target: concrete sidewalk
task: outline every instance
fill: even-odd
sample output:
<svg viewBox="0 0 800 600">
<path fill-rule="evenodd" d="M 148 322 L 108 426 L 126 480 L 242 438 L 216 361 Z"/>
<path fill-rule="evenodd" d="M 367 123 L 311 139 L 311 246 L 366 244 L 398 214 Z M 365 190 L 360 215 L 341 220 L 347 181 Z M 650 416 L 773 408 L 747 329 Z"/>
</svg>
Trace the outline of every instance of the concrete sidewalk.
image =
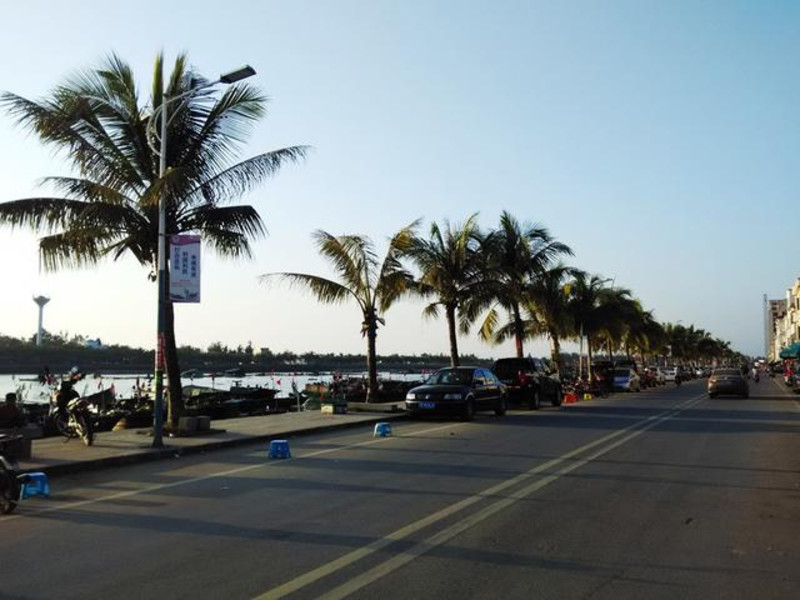
<svg viewBox="0 0 800 600">
<path fill-rule="evenodd" d="M 217 420 L 211 423 L 212 433 L 187 437 L 164 437 L 165 449 L 154 449 L 150 447 L 152 439 L 148 434 L 148 428 L 96 433 L 93 446 L 87 447 L 78 439 L 66 440 L 62 436 L 33 440 L 31 458 L 19 460 L 20 471 L 42 471 L 52 476 L 165 458 L 252 443 L 359 426 L 366 427 L 380 421 L 403 419 L 404 413 L 379 413 L 353 412 L 342 415 L 327 415 L 316 411 Z"/>
</svg>

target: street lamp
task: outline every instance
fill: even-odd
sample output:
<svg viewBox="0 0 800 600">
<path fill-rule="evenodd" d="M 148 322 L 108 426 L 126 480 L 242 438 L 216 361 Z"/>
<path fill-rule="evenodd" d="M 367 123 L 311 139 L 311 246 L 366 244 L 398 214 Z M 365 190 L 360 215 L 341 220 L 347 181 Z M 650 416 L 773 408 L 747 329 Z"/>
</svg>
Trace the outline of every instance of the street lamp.
<svg viewBox="0 0 800 600">
<path fill-rule="evenodd" d="M 164 403 L 163 386 L 166 312 L 167 303 L 166 266 L 167 241 L 166 236 L 166 199 L 162 188 L 159 198 L 158 211 L 158 277 L 157 282 L 158 294 L 157 341 L 155 357 L 155 396 L 153 435 L 152 448 L 163 448 L 163 421 Z M 216 80 L 171 97 L 164 93 L 161 105 L 155 109 L 150 118 L 150 126 L 154 126 L 157 114 L 160 113 L 160 148 L 154 150 L 159 156 L 159 181 L 163 180 L 166 171 L 167 143 L 167 128 L 169 120 L 168 110 L 171 103 L 188 98 L 200 91 L 220 83 L 231 84 L 255 75 L 256 71 L 249 64 L 239 69 L 223 74 Z"/>
</svg>

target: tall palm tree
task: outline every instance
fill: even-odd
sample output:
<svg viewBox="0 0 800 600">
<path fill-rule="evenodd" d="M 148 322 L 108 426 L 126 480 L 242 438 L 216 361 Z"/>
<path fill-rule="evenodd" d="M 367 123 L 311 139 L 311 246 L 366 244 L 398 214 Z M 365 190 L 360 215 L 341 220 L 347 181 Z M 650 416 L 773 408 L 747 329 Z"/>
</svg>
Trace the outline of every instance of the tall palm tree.
<svg viewBox="0 0 800 600">
<path fill-rule="evenodd" d="M 636 319 L 641 308 L 628 289 L 616 287 L 607 287 L 600 291 L 596 315 L 595 341 L 599 344 L 605 344 L 609 356 L 609 360 L 613 362 L 613 355 L 615 350 L 620 347 L 627 331 L 629 323 Z"/>
<path fill-rule="evenodd" d="M 560 340 L 568 336 L 574 327 L 569 309 L 569 296 L 570 288 L 568 279 L 579 271 L 561 264 L 549 269 L 536 278 L 530 287 L 526 298 L 525 309 L 530 317 L 529 321 L 532 333 L 541 332 L 549 338 L 551 347 L 551 360 L 555 364 L 557 371 L 561 373 Z"/>
<path fill-rule="evenodd" d="M 562 255 L 572 255 L 571 249 L 566 245 L 555 240 L 546 228 L 538 224 L 522 224 L 507 212 L 503 210 L 498 228 L 482 239 L 484 251 L 488 253 L 490 273 L 484 284 L 484 298 L 474 303 L 469 312 L 471 316 L 481 308 L 489 308 L 480 329 L 480 336 L 483 340 L 498 342 L 508 338 L 514 338 L 517 357 L 523 357 L 523 341 L 527 335 L 521 307 L 532 282 L 554 264 Z M 500 325 L 501 311 L 507 315 L 507 325 Z"/>
<path fill-rule="evenodd" d="M 468 333 L 470 323 L 459 310 L 462 306 L 476 296 L 482 283 L 483 271 L 480 267 L 477 243 L 478 228 L 476 222 L 477 215 L 473 214 L 462 224 L 453 226 L 447 221 L 442 229 L 435 222 L 430 225 L 429 239 L 415 236 L 408 254 L 421 273 L 417 282 L 417 290 L 423 297 L 434 298 L 424 309 L 425 316 L 438 317 L 439 307 L 444 309 L 448 330 L 451 364 L 454 368 L 460 364 L 458 348 L 457 327 L 464 333 Z"/>
<path fill-rule="evenodd" d="M 626 351 L 630 354 L 630 350 L 637 351 L 641 356 L 643 361 L 647 363 L 647 356 L 652 353 L 658 354 L 664 345 L 664 330 L 662 326 L 654 317 L 652 311 L 646 311 L 639 305 L 639 309 L 632 320 L 629 322 L 625 338 Z"/>
<path fill-rule="evenodd" d="M 311 235 L 320 253 L 329 260 L 337 273 L 339 281 L 315 275 L 289 272 L 271 273 L 260 276 L 262 282 L 278 279 L 311 292 L 320 302 L 328 304 L 340 304 L 350 297 L 357 302 L 362 313 L 361 333 L 367 340 L 367 360 L 368 378 L 367 401 L 373 401 L 377 396 L 376 336 L 379 325 L 386 325 L 382 315 L 403 295 L 413 289 L 414 283 L 412 275 L 402 266 L 401 259 L 411 248 L 417 221 L 397 232 L 391 239 L 384 259 L 380 264 L 373 244 L 366 236 L 354 235 L 334 236 L 322 230 L 318 230 Z"/>
<path fill-rule="evenodd" d="M 166 82 L 162 54 L 156 56 L 149 106 L 141 104 L 133 73 L 128 64 L 114 54 L 99 68 L 86 71 L 56 87 L 49 97 L 35 101 L 10 93 L 0 94 L 0 102 L 16 120 L 46 143 L 64 152 L 76 175 L 49 177 L 44 180 L 57 194 L 0 203 L 0 225 L 25 226 L 43 234 L 38 243 L 43 266 L 49 270 L 92 266 L 108 256 L 116 260 L 128 254 L 148 269 L 153 280 L 157 271 L 159 198 L 166 204 L 166 234 L 199 233 L 207 246 L 225 258 L 251 257 L 250 240 L 263 236 L 265 229 L 258 211 L 250 205 L 228 205 L 278 172 L 287 161 L 296 161 L 305 155 L 305 147 L 294 146 L 259 154 L 238 163 L 233 162 L 253 123 L 265 114 L 266 97 L 247 83 L 232 86 L 219 96 L 207 88 L 188 95 L 182 103 L 171 105 L 167 134 L 169 139 L 165 177 L 159 177 L 159 161 L 148 140 L 149 115 L 157 115 L 164 100 L 206 85 L 208 81 L 187 66 L 186 55 L 179 55 Z M 175 426 L 183 403 L 171 302 L 166 304 L 165 351 L 170 394 L 169 421 Z"/>
<path fill-rule="evenodd" d="M 599 308 L 603 292 L 606 288 L 609 280 L 596 275 L 591 275 L 581 272 L 576 272 L 568 285 L 569 289 L 568 294 L 567 310 L 571 316 L 573 327 L 573 336 L 580 339 L 587 338 L 587 355 L 588 360 L 587 371 L 591 379 L 592 347 L 592 342 L 601 328 L 603 317 Z M 583 365 L 581 356 L 580 375 L 583 375 Z"/>
</svg>

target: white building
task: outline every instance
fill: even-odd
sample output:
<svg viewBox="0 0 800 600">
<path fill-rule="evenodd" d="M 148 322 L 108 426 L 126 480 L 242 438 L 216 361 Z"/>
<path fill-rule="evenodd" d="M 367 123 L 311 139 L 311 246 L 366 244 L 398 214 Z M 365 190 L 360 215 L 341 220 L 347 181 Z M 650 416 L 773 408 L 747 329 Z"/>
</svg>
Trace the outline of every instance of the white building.
<svg viewBox="0 0 800 600">
<path fill-rule="evenodd" d="M 769 360 L 777 360 L 780 350 L 800 341 L 800 278 L 798 278 L 791 287 L 787 289 L 785 300 L 770 300 L 766 306 L 773 324 L 769 356 Z"/>
</svg>

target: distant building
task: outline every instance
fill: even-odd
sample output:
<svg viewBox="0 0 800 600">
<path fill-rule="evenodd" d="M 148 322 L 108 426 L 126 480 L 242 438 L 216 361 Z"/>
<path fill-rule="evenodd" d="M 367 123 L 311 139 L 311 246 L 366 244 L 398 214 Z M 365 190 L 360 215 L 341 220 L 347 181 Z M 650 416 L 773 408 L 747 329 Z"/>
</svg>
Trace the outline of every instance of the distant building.
<svg viewBox="0 0 800 600">
<path fill-rule="evenodd" d="M 778 360 L 780 350 L 800 341 L 800 277 L 786 290 L 786 298 L 779 300 L 771 300 L 766 304 L 767 320 L 771 326 L 768 338 L 769 343 L 768 354 L 768 360 Z"/>
<path fill-rule="evenodd" d="M 765 357 L 769 360 L 775 360 L 774 354 L 777 337 L 777 332 L 780 320 L 785 316 L 787 303 L 786 299 L 768 300 L 766 295 L 764 296 L 765 304 Z"/>
<path fill-rule="evenodd" d="M 85 341 L 85 347 L 93 349 L 103 349 L 104 347 L 100 339 L 101 338 L 98 338 L 93 340 L 89 339 Z"/>
</svg>

